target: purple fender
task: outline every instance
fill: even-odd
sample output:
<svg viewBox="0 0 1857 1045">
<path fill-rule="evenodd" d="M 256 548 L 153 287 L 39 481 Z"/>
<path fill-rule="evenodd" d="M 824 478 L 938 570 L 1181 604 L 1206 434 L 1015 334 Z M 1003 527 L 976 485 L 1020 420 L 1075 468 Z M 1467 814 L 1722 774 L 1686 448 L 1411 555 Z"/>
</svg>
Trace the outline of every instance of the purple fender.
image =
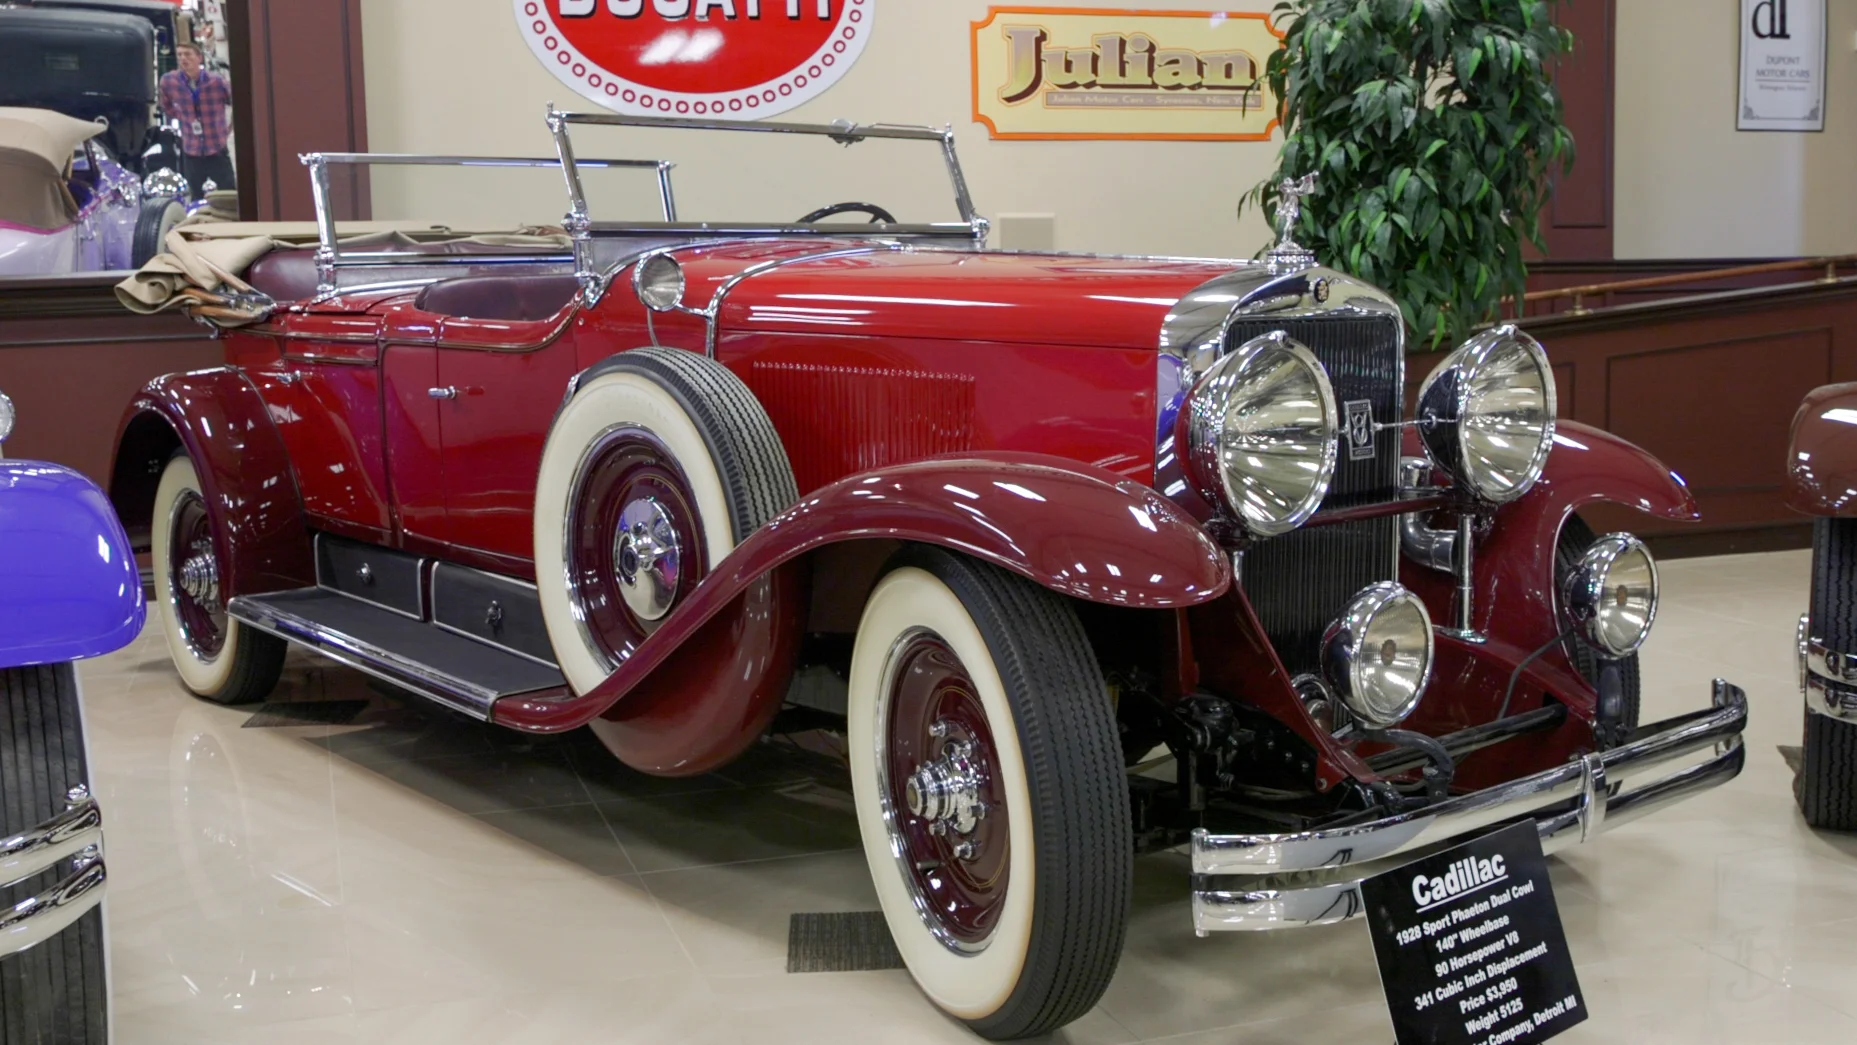
<svg viewBox="0 0 1857 1045">
<path fill-rule="evenodd" d="M 1857 516 L 1857 382 L 1823 386 L 1809 393 L 1794 416 L 1788 455 L 1785 503 L 1793 510 L 1812 516 L 1847 517 Z"/>
<path fill-rule="evenodd" d="M 101 655 L 125 646 L 141 632 L 145 613 L 140 575 L 126 534 L 103 491 L 88 479 L 61 466 L 41 462 L 0 460 L 0 668 L 62 662 Z"/>
<path fill-rule="evenodd" d="M 131 533 L 146 534 L 161 469 L 175 450 L 182 449 L 193 460 L 213 522 L 222 593 L 227 597 L 308 586 L 315 582 L 311 547 L 291 462 L 263 399 L 244 373 L 229 367 L 166 375 L 149 383 L 127 407 L 119 432 L 109 497 Z"/>
<path fill-rule="evenodd" d="M 737 710 L 750 697 L 718 680 L 714 690 L 678 685 L 674 694 L 658 691 L 656 670 L 680 650 L 679 662 L 716 663 L 745 656 L 739 628 L 730 623 L 766 604 L 757 587 L 788 563 L 829 544 L 864 539 L 888 539 L 937 545 L 992 563 L 1070 597 L 1133 608 L 1182 609 L 1212 601 L 1231 588 L 1231 566 L 1217 545 L 1183 512 L 1151 489 L 1106 470 L 1059 457 L 1004 452 L 980 457 L 930 459 L 846 478 L 813 493 L 745 540 L 606 682 L 583 696 L 554 700 L 508 698 L 495 705 L 493 720 L 513 728 L 547 733 L 573 729 L 598 717 L 630 723 L 638 746 L 621 754 L 630 765 L 650 771 L 701 772 L 681 745 L 694 734 L 686 728 L 655 734 L 630 711 L 636 704 L 669 722 L 733 722 L 748 730 L 760 718 Z"/>
</svg>

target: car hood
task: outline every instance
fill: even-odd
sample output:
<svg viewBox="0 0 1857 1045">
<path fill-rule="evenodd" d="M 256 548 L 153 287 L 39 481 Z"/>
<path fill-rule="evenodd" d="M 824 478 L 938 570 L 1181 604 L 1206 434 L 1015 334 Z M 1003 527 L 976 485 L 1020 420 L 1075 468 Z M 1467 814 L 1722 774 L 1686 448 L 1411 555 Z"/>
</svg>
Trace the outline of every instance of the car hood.
<svg viewBox="0 0 1857 1045">
<path fill-rule="evenodd" d="M 851 244 L 814 244 L 799 248 L 763 248 L 726 257 L 720 252 L 689 260 L 692 304 L 724 292 L 718 325 L 726 333 L 791 332 L 1156 349 L 1163 320 L 1183 295 L 1240 263 L 1204 260 L 999 252 L 918 247 L 896 248 Z"/>
</svg>

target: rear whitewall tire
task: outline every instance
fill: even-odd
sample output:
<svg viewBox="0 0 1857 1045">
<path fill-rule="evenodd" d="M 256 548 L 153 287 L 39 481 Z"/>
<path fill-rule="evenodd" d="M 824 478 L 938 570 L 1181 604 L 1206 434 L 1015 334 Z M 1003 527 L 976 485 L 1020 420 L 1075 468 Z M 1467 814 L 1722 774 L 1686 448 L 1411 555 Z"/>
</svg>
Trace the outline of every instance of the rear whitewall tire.
<svg viewBox="0 0 1857 1045">
<path fill-rule="evenodd" d="M 223 639 L 216 653 L 203 653 L 191 639 L 182 618 L 173 580 L 175 566 L 172 560 L 173 531 L 176 503 L 189 496 L 205 500 L 195 468 L 188 457 L 178 454 L 169 460 L 160 477 L 151 518 L 151 563 L 155 592 L 155 614 L 177 672 L 188 689 L 202 698 L 225 704 L 242 704 L 264 699 L 275 687 L 287 648 L 282 640 L 247 627 L 227 616 L 223 623 Z"/>
</svg>

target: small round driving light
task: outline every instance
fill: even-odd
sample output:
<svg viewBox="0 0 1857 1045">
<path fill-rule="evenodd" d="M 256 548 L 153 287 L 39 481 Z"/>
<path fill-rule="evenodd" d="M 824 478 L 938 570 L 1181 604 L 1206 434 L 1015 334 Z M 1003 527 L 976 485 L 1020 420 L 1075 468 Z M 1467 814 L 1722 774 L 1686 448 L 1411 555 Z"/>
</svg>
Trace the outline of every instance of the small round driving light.
<svg viewBox="0 0 1857 1045">
<path fill-rule="evenodd" d="M 679 307 L 685 291 L 685 275 L 679 262 L 668 254 L 659 253 L 646 258 L 635 266 L 633 277 L 634 288 L 641 302 L 654 312 L 669 312 Z"/>
<path fill-rule="evenodd" d="M 1434 651 L 1430 616 L 1421 600 L 1398 583 L 1378 582 L 1361 591 L 1338 620 L 1329 626 L 1323 641 L 1323 661 L 1329 680 L 1353 717 L 1372 730 L 1392 727 L 1407 717 L 1416 707 L 1427 683 Z"/>
<path fill-rule="evenodd" d="M 1329 488 L 1336 465 L 1339 433 L 1334 395 L 1326 370 L 1308 348 L 1279 331 L 1252 339 L 1211 367 L 1193 390 L 1183 411 L 1185 464 L 1200 494 L 1212 503 L 1226 505 L 1254 536 L 1276 536 L 1301 526 L 1318 508 Z"/>
<path fill-rule="evenodd" d="M 1427 377 L 1419 392 L 1417 420 L 1422 442 L 1433 463 L 1488 502 L 1500 504 L 1522 497 L 1540 477 L 1552 446 L 1558 397 L 1550 363 L 1538 342 L 1507 324 L 1478 335 L 1453 352 Z"/>
<path fill-rule="evenodd" d="M 9 436 L 14 426 L 16 412 L 12 401 L 4 393 L 0 393 L 0 443 L 4 442 Z"/>
<path fill-rule="evenodd" d="M 1637 651 L 1648 636 L 1655 618 L 1659 593 L 1658 578 L 1654 560 L 1643 542 L 1630 534 L 1616 533 L 1600 537 L 1584 552 L 1567 577 L 1561 594 L 1564 612 L 1580 637 L 1604 656 L 1623 658 Z"/>
</svg>

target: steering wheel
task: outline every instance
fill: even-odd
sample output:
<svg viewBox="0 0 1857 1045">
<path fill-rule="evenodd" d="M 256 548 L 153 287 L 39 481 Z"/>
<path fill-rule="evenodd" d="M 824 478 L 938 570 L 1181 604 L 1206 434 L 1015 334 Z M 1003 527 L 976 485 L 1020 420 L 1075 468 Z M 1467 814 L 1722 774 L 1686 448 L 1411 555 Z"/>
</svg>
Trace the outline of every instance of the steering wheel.
<svg viewBox="0 0 1857 1045">
<path fill-rule="evenodd" d="M 863 213 L 870 216 L 870 223 L 897 223 L 897 219 L 885 208 L 870 203 L 854 202 L 841 202 L 810 212 L 799 220 L 801 224 L 815 223 L 843 213 Z"/>
</svg>

